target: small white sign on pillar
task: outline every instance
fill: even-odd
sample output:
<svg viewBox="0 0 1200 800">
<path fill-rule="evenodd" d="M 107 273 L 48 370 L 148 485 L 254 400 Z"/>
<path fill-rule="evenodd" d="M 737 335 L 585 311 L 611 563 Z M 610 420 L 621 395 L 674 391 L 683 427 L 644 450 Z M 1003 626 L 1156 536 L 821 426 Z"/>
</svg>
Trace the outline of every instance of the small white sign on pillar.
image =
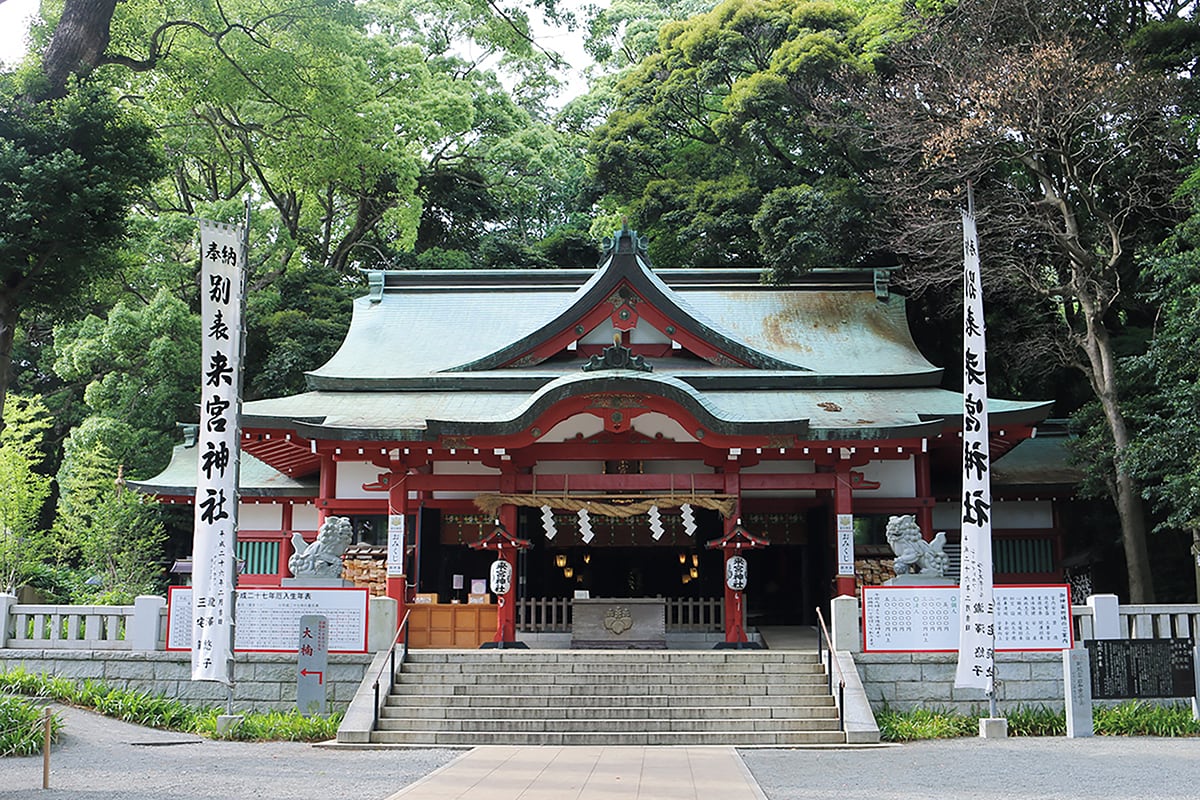
<svg viewBox="0 0 1200 800">
<path fill-rule="evenodd" d="M 855 575 L 854 562 L 854 543 L 853 514 L 837 514 L 837 536 L 838 576 L 851 576 Z"/>
<path fill-rule="evenodd" d="M 1066 738 L 1083 738 L 1093 736 L 1094 732 L 1089 653 L 1082 647 L 1062 651 L 1065 696 L 1066 730 Z"/>
<path fill-rule="evenodd" d="M 406 547 L 405 514 L 388 514 L 388 539 L 387 572 L 388 577 L 397 577 L 405 574 L 405 553 Z"/>
</svg>

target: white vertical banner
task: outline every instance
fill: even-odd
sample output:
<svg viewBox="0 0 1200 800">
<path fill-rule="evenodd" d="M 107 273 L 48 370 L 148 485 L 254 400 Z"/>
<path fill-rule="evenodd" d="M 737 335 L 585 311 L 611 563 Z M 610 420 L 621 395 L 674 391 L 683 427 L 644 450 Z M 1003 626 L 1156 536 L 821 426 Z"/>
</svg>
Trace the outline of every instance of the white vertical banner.
<svg viewBox="0 0 1200 800">
<path fill-rule="evenodd" d="M 218 681 L 232 686 L 236 567 L 236 543 L 240 449 L 240 402 L 243 329 L 243 296 L 247 238 L 242 227 L 200 220 L 202 358 L 198 469 L 194 519 L 193 568 L 192 680 Z"/>
<path fill-rule="evenodd" d="M 995 635 L 995 615 L 990 517 L 991 509 L 989 435 L 987 404 L 986 349 L 978 241 L 973 204 L 970 198 L 968 209 L 963 214 L 964 283 L 963 458 L 963 491 L 961 527 L 961 587 L 959 649 L 955 686 L 980 688 L 993 695 L 995 675 L 994 647 Z"/>
</svg>

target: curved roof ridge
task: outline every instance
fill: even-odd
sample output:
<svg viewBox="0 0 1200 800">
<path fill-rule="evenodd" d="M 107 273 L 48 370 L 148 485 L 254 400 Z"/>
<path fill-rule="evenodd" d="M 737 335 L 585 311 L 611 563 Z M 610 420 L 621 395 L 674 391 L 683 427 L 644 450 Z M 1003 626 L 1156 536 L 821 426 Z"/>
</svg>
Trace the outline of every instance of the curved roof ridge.
<svg viewBox="0 0 1200 800">
<path fill-rule="evenodd" d="M 625 280 L 664 315 L 671 317 L 675 325 L 729 355 L 732 359 L 745 365 L 762 369 L 811 371 L 808 367 L 781 359 L 751 346 L 731 331 L 723 330 L 720 325 L 708 319 L 655 274 L 645 254 L 645 243 L 634 230 L 624 227 L 604 243 L 607 259 L 600 264 L 595 273 L 573 296 L 567 307 L 553 318 L 533 331 L 485 356 L 448 368 L 445 372 L 464 372 L 494 369 L 507 365 L 535 348 L 541 342 L 561 332 L 576 319 L 602 302 Z"/>
</svg>

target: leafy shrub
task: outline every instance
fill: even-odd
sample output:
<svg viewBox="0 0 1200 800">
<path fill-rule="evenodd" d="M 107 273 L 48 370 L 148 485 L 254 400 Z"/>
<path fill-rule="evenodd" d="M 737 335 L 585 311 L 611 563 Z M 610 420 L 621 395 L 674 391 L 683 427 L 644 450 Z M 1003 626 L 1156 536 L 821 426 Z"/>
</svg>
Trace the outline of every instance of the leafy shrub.
<svg viewBox="0 0 1200 800">
<path fill-rule="evenodd" d="M 306 717 L 295 711 L 287 712 L 245 712 L 243 721 L 222 736 L 217 735 L 217 719 L 223 710 L 191 706 L 180 701 L 135 690 L 115 688 L 91 679 L 78 683 L 64 678 L 33 674 L 19 668 L 0 673 L 0 689 L 24 695 L 48 697 L 66 704 L 93 709 L 105 715 L 143 726 L 188 732 L 212 738 L 223 738 L 244 741 L 321 741 L 334 738 L 343 715 L 337 714 L 326 717 Z"/>
<path fill-rule="evenodd" d="M 0 696 L 0 756 L 22 756 L 40 753 L 45 737 L 45 711 L 24 698 L 11 696 Z M 51 739 L 57 740 L 62 724 L 58 717 L 51 715 Z"/>
</svg>

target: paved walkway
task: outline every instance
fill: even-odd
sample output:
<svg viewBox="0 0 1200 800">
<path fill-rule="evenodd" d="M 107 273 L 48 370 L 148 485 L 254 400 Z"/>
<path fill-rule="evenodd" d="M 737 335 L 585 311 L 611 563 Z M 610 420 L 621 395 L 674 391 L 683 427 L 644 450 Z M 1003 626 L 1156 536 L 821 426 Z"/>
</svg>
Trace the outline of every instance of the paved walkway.
<svg viewBox="0 0 1200 800">
<path fill-rule="evenodd" d="M 767 800 L 736 751 L 730 747 L 546 747 L 480 747 L 471 751 L 437 771 L 391 796 L 388 800 L 450 800 L 470 797 L 491 800 L 717 800 Z"/>
</svg>

